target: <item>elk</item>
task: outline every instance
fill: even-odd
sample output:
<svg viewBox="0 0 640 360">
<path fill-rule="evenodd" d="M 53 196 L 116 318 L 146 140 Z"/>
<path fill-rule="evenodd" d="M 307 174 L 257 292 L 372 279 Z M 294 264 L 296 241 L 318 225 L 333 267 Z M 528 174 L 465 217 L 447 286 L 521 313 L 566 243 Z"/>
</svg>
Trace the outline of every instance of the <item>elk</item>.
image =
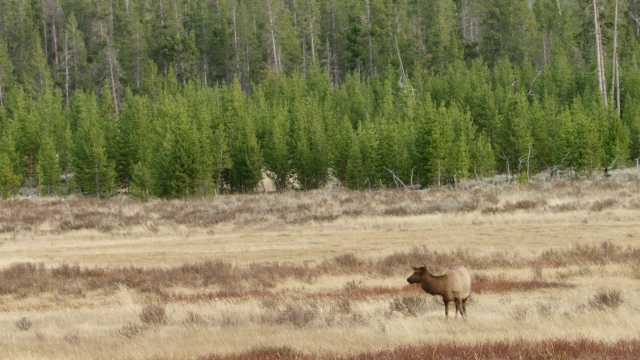
<svg viewBox="0 0 640 360">
<path fill-rule="evenodd" d="M 414 273 L 406 280 L 411 284 L 415 284 L 419 283 L 424 291 L 433 296 L 439 295 L 442 296 L 445 307 L 445 317 L 448 318 L 448 310 L 449 302 L 454 301 L 456 308 L 456 319 L 459 312 L 463 318 L 466 317 L 466 303 L 469 297 L 471 290 L 471 277 L 469 271 L 463 266 L 455 266 L 442 275 L 433 275 L 427 270 L 425 266 L 420 267 L 413 267 Z"/>
</svg>

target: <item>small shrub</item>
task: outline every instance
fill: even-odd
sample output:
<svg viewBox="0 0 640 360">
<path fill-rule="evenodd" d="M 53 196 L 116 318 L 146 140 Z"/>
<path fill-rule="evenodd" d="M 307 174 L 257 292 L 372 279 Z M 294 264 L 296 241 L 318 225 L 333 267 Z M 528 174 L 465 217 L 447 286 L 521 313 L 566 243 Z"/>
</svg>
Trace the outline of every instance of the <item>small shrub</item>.
<svg viewBox="0 0 640 360">
<path fill-rule="evenodd" d="M 143 328 L 142 326 L 131 323 L 126 323 L 118 329 L 118 333 L 123 336 L 130 339 L 138 335 L 143 332 Z"/>
<path fill-rule="evenodd" d="M 589 305 L 593 308 L 598 310 L 617 309 L 622 303 L 623 301 L 620 290 L 599 290 L 589 301 Z"/>
<path fill-rule="evenodd" d="M 237 313 L 229 311 L 226 311 L 221 314 L 221 323 L 220 323 L 222 327 L 229 327 L 236 326 L 240 324 L 240 319 Z"/>
<path fill-rule="evenodd" d="M 535 303 L 535 307 L 537 312 L 540 316 L 550 316 L 556 311 L 557 307 L 557 302 L 543 301 L 539 301 Z"/>
<path fill-rule="evenodd" d="M 551 211 L 558 212 L 566 212 L 575 211 L 581 209 L 584 205 L 577 201 L 570 201 L 572 202 L 567 202 L 554 205 L 549 207 Z"/>
<path fill-rule="evenodd" d="M 411 214 L 409 209 L 408 209 L 404 206 L 393 206 L 391 207 L 385 208 L 382 214 L 386 216 L 390 216 L 399 217 L 407 216 Z"/>
<path fill-rule="evenodd" d="M 36 331 L 35 334 L 37 340 L 42 342 L 46 341 L 47 337 L 46 334 L 40 331 Z"/>
<path fill-rule="evenodd" d="M 157 325 L 161 325 L 166 323 L 166 311 L 164 306 L 156 304 L 149 304 L 145 306 L 140 314 L 140 318 L 143 323 L 148 324 Z"/>
<path fill-rule="evenodd" d="M 516 306 L 509 311 L 509 315 L 516 320 L 522 320 L 526 318 L 528 314 L 528 307 L 524 305 L 518 305 L 520 306 Z"/>
<path fill-rule="evenodd" d="M 518 210 L 529 210 L 544 206 L 546 205 L 546 200 L 542 199 L 535 200 L 520 200 L 513 203 L 508 202 L 503 205 L 503 212 L 512 212 Z"/>
<path fill-rule="evenodd" d="M 68 343 L 74 345 L 78 344 L 80 341 L 79 331 L 78 330 L 74 330 L 66 333 L 63 337 L 64 340 Z"/>
<path fill-rule="evenodd" d="M 364 261 L 355 256 L 353 253 L 346 253 L 348 254 L 341 255 L 334 258 L 333 261 L 334 262 L 333 266 L 338 269 L 355 271 L 365 265 Z"/>
<path fill-rule="evenodd" d="M 428 303 L 426 298 L 422 296 L 400 296 L 393 299 L 390 303 L 390 310 L 393 312 L 399 312 L 406 316 L 411 316 L 415 317 L 425 312 L 429 308 Z"/>
<path fill-rule="evenodd" d="M 196 312 L 192 311 L 188 311 L 187 315 L 184 321 L 185 324 L 194 325 L 205 325 L 207 322 L 205 318 L 203 316 Z"/>
<path fill-rule="evenodd" d="M 61 295 L 67 295 L 79 298 L 83 298 L 86 296 L 85 291 L 80 285 L 76 284 L 71 284 L 69 285 L 65 284 L 58 288 L 58 293 Z"/>
<path fill-rule="evenodd" d="M 284 309 L 280 311 L 276 319 L 276 322 L 281 323 L 290 323 L 298 327 L 303 327 L 311 322 L 317 318 L 319 314 L 319 309 L 315 306 L 305 306 L 300 304 L 292 303 L 288 303 Z"/>
<path fill-rule="evenodd" d="M 363 284 L 361 280 L 355 281 L 357 280 L 351 280 L 345 284 L 344 289 L 348 291 L 354 291 L 363 288 Z"/>
<path fill-rule="evenodd" d="M 543 270 L 542 266 L 537 265 L 533 265 L 535 266 L 532 266 L 533 280 L 542 280 L 543 278 Z"/>
<path fill-rule="evenodd" d="M 610 199 L 602 200 L 594 202 L 590 208 L 591 211 L 598 212 L 612 207 L 616 204 L 616 200 L 611 198 Z"/>
<path fill-rule="evenodd" d="M 500 208 L 496 206 L 490 206 L 485 208 L 480 212 L 484 215 L 489 214 L 495 214 L 499 212 L 500 212 Z"/>
<path fill-rule="evenodd" d="M 351 300 L 347 298 L 346 298 L 336 301 L 332 308 L 334 312 L 342 314 L 349 314 L 353 311 L 353 306 Z"/>
<path fill-rule="evenodd" d="M 29 319 L 27 317 L 23 317 L 16 321 L 15 326 L 19 329 L 23 331 L 29 330 L 33 324 L 33 322 Z"/>
</svg>

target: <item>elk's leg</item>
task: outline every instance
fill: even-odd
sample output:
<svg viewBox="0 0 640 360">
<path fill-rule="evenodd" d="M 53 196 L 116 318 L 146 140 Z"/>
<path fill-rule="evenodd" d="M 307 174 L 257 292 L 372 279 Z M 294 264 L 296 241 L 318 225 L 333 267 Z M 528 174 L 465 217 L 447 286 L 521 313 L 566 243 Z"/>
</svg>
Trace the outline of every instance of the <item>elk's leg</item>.
<svg viewBox="0 0 640 360">
<path fill-rule="evenodd" d="M 466 311 L 466 304 L 468 300 L 468 297 L 464 299 L 463 298 L 461 306 L 463 315 L 464 315 L 465 318 L 467 314 Z"/>
<path fill-rule="evenodd" d="M 461 303 L 460 299 L 456 297 L 454 299 L 456 310 L 455 316 L 456 320 L 457 318 L 459 311 L 461 315 L 464 316 L 462 313 L 461 307 Z"/>
<path fill-rule="evenodd" d="M 449 303 L 445 300 L 444 299 L 445 311 L 445 317 L 448 318 L 448 309 Z"/>
</svg>

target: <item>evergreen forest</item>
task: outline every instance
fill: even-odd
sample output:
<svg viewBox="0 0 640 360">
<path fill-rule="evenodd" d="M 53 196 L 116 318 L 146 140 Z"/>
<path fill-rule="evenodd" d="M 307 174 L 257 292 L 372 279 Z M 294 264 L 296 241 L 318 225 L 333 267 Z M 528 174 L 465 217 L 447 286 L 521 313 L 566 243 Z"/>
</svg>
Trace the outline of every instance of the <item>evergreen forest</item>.
<svg viewBox="0 0 640 360">
<path fill-rule="evenodd" d="M 0 197 L 6 198 L 34 188 L 39 195 L 84 193 L 106 198 L 122 191 L 141 197 L 180 198 L 253 191 L 265 174 L 273 180 L 278 190 L 319 188 L 335 181 L 349 188 L 363 190 L 406 185 L 449 186 L 465 179 L 480 179 L 503 173 L 515 181 L 526 182 L 536 173 L 545 172 L 585 176 L 606 167 L 636 166 L 640 153 L 640 0 L 0 0 Z"/>
</svg>

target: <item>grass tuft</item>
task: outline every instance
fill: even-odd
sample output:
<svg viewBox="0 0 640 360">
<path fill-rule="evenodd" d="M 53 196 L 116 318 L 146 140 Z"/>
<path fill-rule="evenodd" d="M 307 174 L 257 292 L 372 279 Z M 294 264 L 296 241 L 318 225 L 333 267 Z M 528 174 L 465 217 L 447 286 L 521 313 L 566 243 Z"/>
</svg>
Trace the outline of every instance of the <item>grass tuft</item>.
<svg viewBox="0 0 640 360">
<path fill-rule="evenodd" d="M 154 304 L 146 304 L 143 308 L 139 316 L 141 321 L 146 324 L 155 325 L 164 325 L 167 321 L 166 311 L 164 305 Z"/>
<path fill-rule="evenodd" d="M 290 323 L 297 327 L 304 327 L 319 317 L 319 308 L 314 304 L 303 304 L 290 302 L 285 305 L 284 309 L 279 311 L 276 318 L 276 322 L 280 324 L 285 323 Z"/>
<path fill-rule="evenodd" d="M 33 323 L 31 320 L 26 317 L 23 317 L 16 321 L 15 326 L 20 330 L 25 331 L 29 330 L 32 327 Z"/>
<path fill-rule="evenodd" d="M 398 312 L 405 316 L 416 317 L 426 312 L 429 308 L 429 302 L 425 296 L 399 296 L 394 298 L 390 303 L 389 308 L 391 312 Z"/>
<path fill-rule="evenodd" d="M 602 289 L 597 291 L 595 295 L 589 300 L 589 305 L 593 308 L 599 310 L 614 310 L 618 308 L 623 302 L 621 291 L 617 290 L 606 290 Z"/>
</svg>

